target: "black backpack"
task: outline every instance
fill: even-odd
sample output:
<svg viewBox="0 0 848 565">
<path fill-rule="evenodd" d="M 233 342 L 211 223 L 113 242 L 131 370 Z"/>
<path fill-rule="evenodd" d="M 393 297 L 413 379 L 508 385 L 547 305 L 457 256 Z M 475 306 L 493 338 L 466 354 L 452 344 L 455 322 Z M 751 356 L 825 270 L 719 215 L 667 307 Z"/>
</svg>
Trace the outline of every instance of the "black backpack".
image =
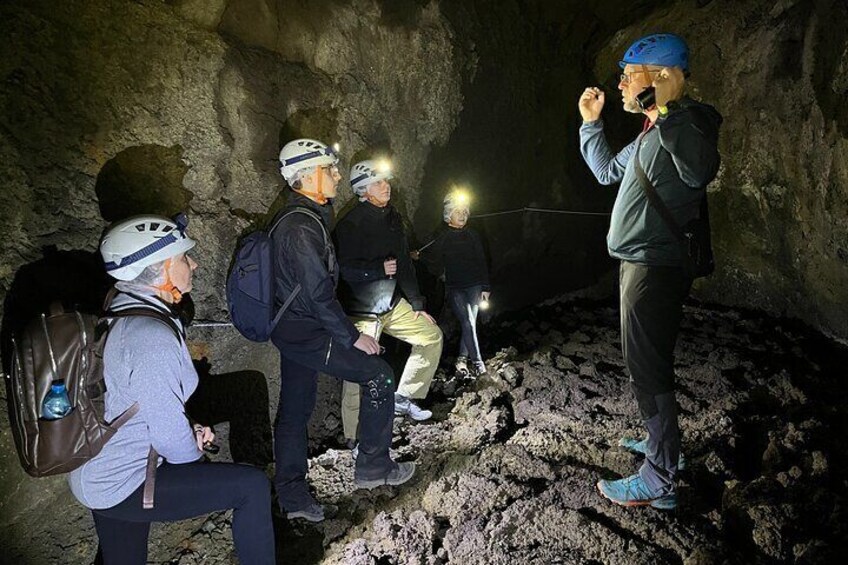
<svg viewBox="0 0 848 565">
<path fill-rule="evenodd" d="M 226 280 L 226 293 L 230 317 L 235 327 L 243 336 L 252 341 L 263 342 L 268 341 L 284 313 L 301 289 L 300 283 L 295 287 L 282 306 L 277 307 L 274 268 L 274 248 L 272 233 L 287 216 L 298 213 L 304 214 L 314 219 L 321 227 L 324 238 L 325 246 L 329 244 L 329 236 L 319 215 L 304 207 L 295 207 L 285 210 L 276 218 L 268 230 L 258 230 L 249 234 L 239 244 L 236 250 L 234 262 Z"/>
</svg>

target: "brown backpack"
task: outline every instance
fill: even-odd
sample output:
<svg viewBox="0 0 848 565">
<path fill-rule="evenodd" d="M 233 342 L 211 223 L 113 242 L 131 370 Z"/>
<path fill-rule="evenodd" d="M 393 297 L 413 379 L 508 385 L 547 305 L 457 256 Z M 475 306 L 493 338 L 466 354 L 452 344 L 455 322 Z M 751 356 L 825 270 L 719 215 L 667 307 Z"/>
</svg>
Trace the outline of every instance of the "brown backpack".
<svg viewBox="0 0 848 565">
<path fill-rule="evenodd" d="M 181 332 L 167 315 L 150 309 L 134 308 L 107 312 L 103 318 L 75 311 L 65 311 L 60 303 L 54 303 L 49 314 L 43 314 L 32 320 L 13 342 L 11 371 L 7 379 L 7 395 L 11 428 L 20 461 L 25 471 L 31 476 L 40 477 L 70 472 L 98 454 L 106 443 L 139 409 L 137 402 L 110 423 L 104 420 L 106 389 L 103 370 L 103 354 L 110 327 L 115 318 L 134 316 L 152 317 L 168 325 L 180 338 Z M 54 380 L 64 379 L 72 409 L 70 413 L 57 420 L 41 419 L 42 404 Z M 150 459 L 155 470 L 156 455 L 152 448 Z M 111 304 L 111 292 L 106 305 Z"/>
</svg>

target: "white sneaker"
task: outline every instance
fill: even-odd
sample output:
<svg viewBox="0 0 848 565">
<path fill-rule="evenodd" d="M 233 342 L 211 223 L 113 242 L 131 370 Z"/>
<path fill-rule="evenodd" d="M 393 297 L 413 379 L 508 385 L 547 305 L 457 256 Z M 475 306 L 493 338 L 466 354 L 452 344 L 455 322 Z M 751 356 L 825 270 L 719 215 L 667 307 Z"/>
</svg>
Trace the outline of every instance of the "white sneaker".
<svg viewBox="0 0 848 565">
<path fill-rule="evenodd" d="M 398 394 L 395 394 L 395 415 L 408 416 L 416 421 L 426 421 L 432 417 L 432 412 L 428 410 L 424 410 L 419 407 L 408 398 Z"/>
<path fill-rule="evenodd" d="M 359 450 L 359 441 L 355 440 L 348 439 L 346 442 L 347 446 L 350 450 L 352 458 L 355 462 L 358 456 Z"/>
<path fill-rule="evenodd" d="M 468 365 L 468 358 L 460 356 L 457 359 L 455 364 L 456 374 L 461 377 L 465 377 L 469 376 L 470 372 Z"/>
</svg>

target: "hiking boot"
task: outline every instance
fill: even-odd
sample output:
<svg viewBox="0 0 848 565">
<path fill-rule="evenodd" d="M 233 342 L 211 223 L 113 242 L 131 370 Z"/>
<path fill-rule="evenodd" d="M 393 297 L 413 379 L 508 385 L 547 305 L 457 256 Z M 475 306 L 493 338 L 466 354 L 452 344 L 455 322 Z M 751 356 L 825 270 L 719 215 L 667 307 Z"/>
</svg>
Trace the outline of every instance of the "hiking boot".
<svg viewBox="0 0 848 565">
<path fill-rule="evenodd" d="M 481 376 L 487 374 L 487 369 L 485 363 L 481 360 L 473 362 L 474 366 L 474 376 Z"/>
<path fill-rule="evenodd" d="M 432 417 L 432 412 L 428 410 L 424 410 L 419 407 L 408 398 L 398 394 L 395 394 L 395 406 L 394 411 L 395 415 L 404 416 L 408 416 L 416 421 L 426 421 Z"/>
<path fill-rule="evenodd" d="M 313 503 L 302 509 L 295 511 L 286 512 L 286 517 L 289 519 L 304 519 L 310 522 L 316 523 L 321 522 L 327 518 L 332 518 L 338 513 L 338 506 L 328 504 L 326 505 L 322 505 L 315 503 Z"/>
<path fill-rule="evenodd" d="M 647 446 L 647 439 L 638 440 L 626 437 L 623 437 L 619 440 L 618 445 L 632 452 L 644 455 L 646 454 Z M 678 465 L 678 471 L 684 470 L 686 465 L 685 458 L 681 452 L 679 456 Z"/>
<path fill-rule="evenodd" d="M 634 474 L 629 477 L 614 481 L 602 480 L 598 481 L 597 488 L 604 497 L 621 506 L 649 506 L 664 510 L 672 510 L 676 508 L 677 502 L 676 493 L 664 495 L 656 495 L 650 490 L 638 474 Z"/>
<path fill-rule="evenodd" d="M 391 471 L 384 477 L 376 479 L 366 479 L 354 478 L 355 487 L 369 490 L 383 485 L 396 486 L 400 485 L 411 479 L 415 472 L 415 463 L 411 462 L 398 463 L 396 468 Z"/>
<path fill-rule="evenodd" d="M 468 365 L 468 358 L 461 356 L 457 358 L 455 365 L 456 374 L 461 377 L 466 377 L 470 375 L 470 371 Z"/>
</svg>

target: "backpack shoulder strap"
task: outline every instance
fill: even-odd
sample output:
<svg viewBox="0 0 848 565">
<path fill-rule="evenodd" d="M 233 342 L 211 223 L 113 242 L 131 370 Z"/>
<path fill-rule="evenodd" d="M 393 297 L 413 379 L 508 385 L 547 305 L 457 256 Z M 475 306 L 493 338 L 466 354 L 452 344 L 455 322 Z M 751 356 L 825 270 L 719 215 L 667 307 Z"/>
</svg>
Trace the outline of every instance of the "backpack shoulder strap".
<svg viewBox="0 0 848 565">
<path fill-rule="evenodd" d="M 114 311 L 110 310 L 105 313 L 105 318 L 122 318 L 138 316 L 155 319 L 169 327 L 181 343 L 185 341 L 185 335 L 182 329 L 167 315 L 157 310 L 140 307 L 133 307 Z"/>
<path fill-rule="evenodd" d="M 329 235 L 320 216 L 312 210 L 302 206 L 295 206 L 290 209 L 281 215 L 280 219 L 276 222 L 272 228 L 272 230 L 286 217 L 290 216 L 297 213 L 304 214 L 311 217 L 320 225 L 325 241 L 325 246 L 329 239 Z"/>
</svg>

